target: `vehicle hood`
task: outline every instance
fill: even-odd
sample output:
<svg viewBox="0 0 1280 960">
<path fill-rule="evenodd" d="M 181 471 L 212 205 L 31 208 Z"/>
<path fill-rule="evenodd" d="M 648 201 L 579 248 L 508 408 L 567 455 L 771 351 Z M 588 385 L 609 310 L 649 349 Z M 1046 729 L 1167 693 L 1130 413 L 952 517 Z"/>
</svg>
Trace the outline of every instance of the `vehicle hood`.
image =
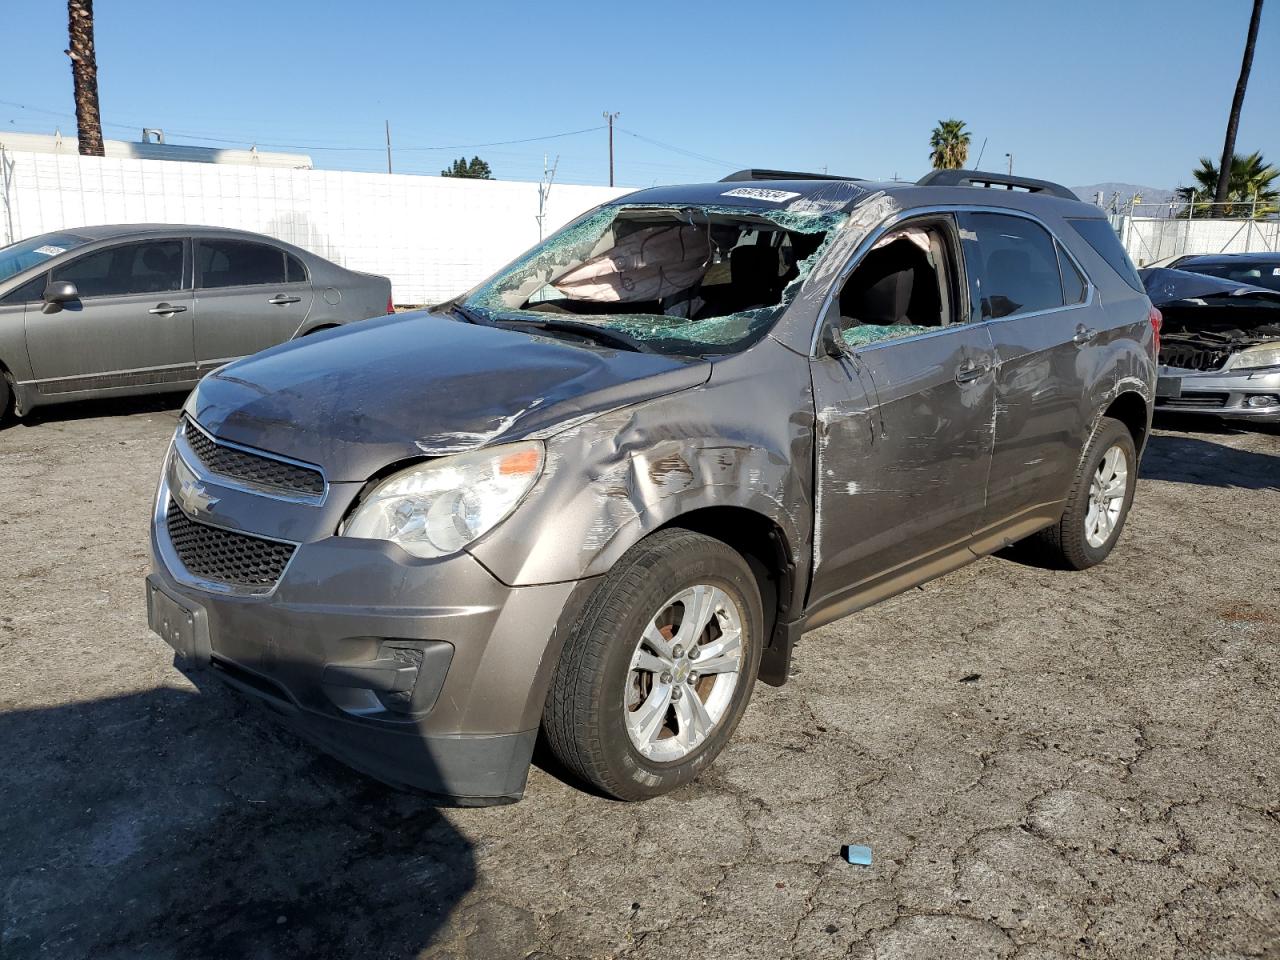
<svg viewBox="0 0 1280 960">
<path fill-rule="evenodd" d="M 200 382 L 185 410 L 216 437 L 322 466 L 330 481 L 363 481 L 387 465 L 410 458 L 447 455 L 494 443 L 553 433 L 568 423 L 649 398 L 697 386 L 707 380 L 712 366 L 707 361 L 609 349 L 496 327 L 468 324 L 423 312 L 394 315 L 327 331 L 274 348 L 221 368 Z"/>
</svg>

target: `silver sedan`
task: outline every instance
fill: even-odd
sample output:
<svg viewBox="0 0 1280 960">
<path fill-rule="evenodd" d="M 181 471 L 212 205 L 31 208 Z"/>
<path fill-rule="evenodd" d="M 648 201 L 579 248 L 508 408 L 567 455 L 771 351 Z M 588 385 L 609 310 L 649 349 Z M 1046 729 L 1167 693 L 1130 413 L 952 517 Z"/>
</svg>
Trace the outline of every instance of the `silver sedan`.
<svg viewBox="0 0 1280 960">
<path fill-rule="evenodd" d="M 173 225 L 116 225 L 79 228 L 36 236 L 0 249 L 0 421 L 12 410 L 21 414 L 41 405 L 97 397 L 188 389 L 209 371 L 229 361 L 316 331 L 392 312 L 391 286 L 388 278 L 349 270 L 294 246 L 258 234 L 220 228 Z"/>
</svg>

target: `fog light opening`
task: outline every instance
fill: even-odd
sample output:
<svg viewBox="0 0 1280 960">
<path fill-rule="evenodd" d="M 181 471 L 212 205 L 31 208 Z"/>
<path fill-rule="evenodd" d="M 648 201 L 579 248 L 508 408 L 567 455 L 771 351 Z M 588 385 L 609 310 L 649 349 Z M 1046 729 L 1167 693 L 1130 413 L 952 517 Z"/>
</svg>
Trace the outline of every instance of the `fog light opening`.
<svg viewBox="0 0 1280 960">
<path fill-rule="evenodd" d="M 1280 406 L 1280 396 L 1272 395 L 1254 395 L 1246 398 L 1244 402 L 1246 406 L 1253 408 L 1267 408 Z"/>
</svg>

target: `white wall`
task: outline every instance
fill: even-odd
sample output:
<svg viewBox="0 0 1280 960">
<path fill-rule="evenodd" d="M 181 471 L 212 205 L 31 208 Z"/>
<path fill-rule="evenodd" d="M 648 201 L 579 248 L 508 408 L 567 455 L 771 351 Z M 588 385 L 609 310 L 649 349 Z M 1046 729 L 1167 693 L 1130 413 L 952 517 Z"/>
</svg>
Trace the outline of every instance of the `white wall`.
<svg viewBox="0 0 1280 960">
<path fill-rule="evenodd" d="M 1120 216 L 1117 227 L 1124 246 L 1135 264 L 1142 266 L 1156 261 L 1187 254 L 1203 254 L 1280 251 L 1280 221 L 1263 221 L 1239 219 L 1162 219 Z"/>
<path fill-rule="evenodd" d="M 397 304 L 437 303 L 470 287 L 538 241 L 538 187 L 536 183 L 258 167 L 118 158 L 99 158 L 5 151 L 0 157 L 4 169 L 0 181 L 0 237 L 6 243 L 51 230 L 114 223 L 186 223 L 233 227 L 263 233 L 297 245 L 350 268 L 389 275 Z M 578 214 L 628 190 L 555 183 L 547 205 L 547 234 Z"/>
</svg>

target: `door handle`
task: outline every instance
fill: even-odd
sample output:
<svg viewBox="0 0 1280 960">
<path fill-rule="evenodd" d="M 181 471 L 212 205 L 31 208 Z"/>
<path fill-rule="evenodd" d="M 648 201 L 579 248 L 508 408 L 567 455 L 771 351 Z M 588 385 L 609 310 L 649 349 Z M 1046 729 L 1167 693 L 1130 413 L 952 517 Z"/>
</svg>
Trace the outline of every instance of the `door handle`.
<svg viewBox="0 0 1280 960">
<path fill-rule="evenodd" d="M 297 296 L 292 296 L 282 294 L 278 294 L 267 301 L 267 302 L 274 305 L 284 305 L 299 302 L 301 298 Z"/>
<path fill-rule="evenodd" d="M 986 374 L 990 370 L 990 366 L 987 362 L 980 363 L 976 363 L 972 361 L 966 361 L 957 370 L 954 378 L 957 383 L 962 384 L 974 381 Z"/>
<path fill-rule="evenodd" d="M 1072 339 L 1075 344 L 1080 345 L 1084 345 L 1092 342 L 1097 338 L 1099 331 L 1095 329 L 1079 326 L 1076 331 Z"/>
<path fill-rule="evenodd" d="M 187 308 L 181 305 L 172 305 L 163 302 L 148 310 L 148 314 L 163 316 L 170 316 L 177 313 L 185 312 Z"/>
</svg>

